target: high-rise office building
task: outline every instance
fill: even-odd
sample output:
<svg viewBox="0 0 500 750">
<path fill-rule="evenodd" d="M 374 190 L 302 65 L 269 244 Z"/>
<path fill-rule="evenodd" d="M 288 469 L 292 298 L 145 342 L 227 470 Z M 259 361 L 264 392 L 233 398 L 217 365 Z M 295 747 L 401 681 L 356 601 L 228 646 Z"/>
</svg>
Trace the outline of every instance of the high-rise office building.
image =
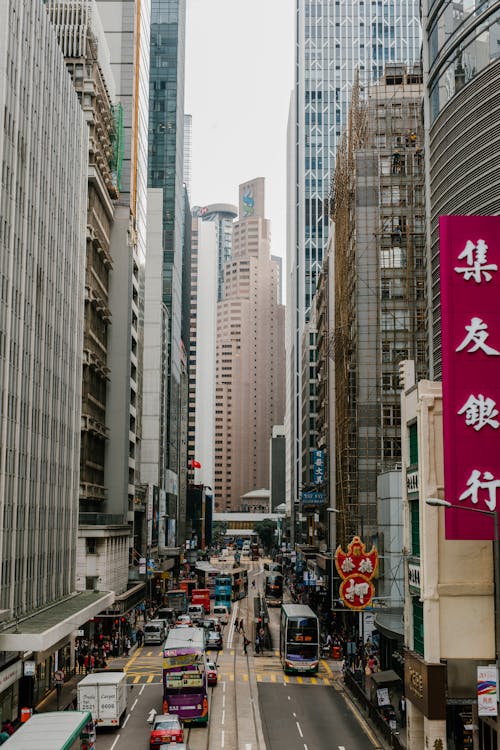
<svg viewBox="0 0 500 750">
<path fill-rule="evenodd" d="M 108 440 L 106 444 L 106 477 L 107 497 L 103 508 L 104 518 L 81 517 L 86 524 L 80 527 L 81 542 L 78 553 L 84 554 L 85 537 L 92 535 L 92 520 L 99 520 L 102 526 L 97 542 L 102 557 L 104 548 L 111 550 L 116 544 L 116 525 L 128 525 L 127 544 L 119 547 L 120 560 L 117 566 L 121 571 L 121 585 L 126 585 L 125 575 L 130 559 L 137 563 L 139 555 L 145 554 L 145 505 L 137 501 L 136 486 L 140 483 L 139 468 L 142 408 L 143 333 L 144 305 L 144 274 L 146 251 L 147 153 L 149 92 L 149 56 L 150 0 L 98 0 L 97 5 L 110 55 L 109 61 L 116 88 L 116 122 L 119 130 L 115 137 L 116 176 L 119 193 L 116 203 L 110 242 L 113 265 L 109 288 L 109 304 L 113 321 L 109 334 L 108 359 L 110 370 L 106 422 L 108 429 Z M 127 592 L 120 591 L 119 609 L 123 613 L 129 610 L 141 594 L 140 587 L 131 587 Z M 129 576 L 136 578 L 137 569 L 129 572 Z M 131 546 L 138 554 L 130 556 Z"/>
<path fill-rule="evenodd" d="M 284 309 L 279 300 L 279 264 L 270 257 L 270 226 L 264 211 L 264 178 L 257 178 L 239 186 L 239 220 L 234 224 L 232 256 L 225 264 L 223 299 L 217 307 L 215 426 L 215 510 L 237 509 L 243 495 L 250 491 L 269 488 L 269 443 L 274 425 L 282 423 L 284 412 Z"/>
<path fill-rule="evenodd" d="M 351 0 L 321 3 L 316 0 L 297 0 L 296 55 L 296 77 L 290 112 L 289 134 L 289 176 L 287 274 L 287 288 L 291 305 L 287 307 L 288 366 L 291 370 L 287 408 L 287 427 L 288 433 L 287 472 L 290 476 L 288 503 L 297 500 L 301 473 L 300 417 L 301 413 L 301 342 L 305 323 L 308 319 L 328 238 L 329 195 L 337 148 L 346 122 L 352 87 L 358 70 L 362 89 L 383 74 L 385 64 L 389 62 L 411 63 L 418 61 L 420 52 L 419 0 L 382 0 L 366 3 Z"/>
<path fill-rule="evenodd" d="M 88 128 L 44 4 L 30 0 L 0 0 L 0 104 L 4 119 L 0 135 L 1 182 L 0 187 L 0 404 L 0 622 L 0 667 L 8 665 L 12 676 L 1 684 L 2 719 L 17 719 L 19 706 L 32 705 L 52 686 L 54 664 L 69 665 L 72 649 L 70 638 L 75 629 L 113 601 L 114 594 L 90 591 L 75 595 L 82 392 L 88 152 Z M 24 692 L 23 653 L 38 664 L 30 690 Z"/>
<path fill-rule="evenodd" d="M 217 300 L 221 301 L 223 297 L 224 273 L 224 269 L 226 262 L 230 259 L 232 251 L 233 225 L 238 213 L 238 208 L 230 204 L 212 204 L 202 207 L 194 206 L 192 210 L 193 215 L 206 222 L 213 222 L 216 226 L 217 250 Z"/>
<path fill-rule="evenodd" d="M 166 448 L 167 484 L 166 488 L 168 508 L 174 508 L 177 516 L 179 511 L 179 472 L 185 470 L 185 466 L 180 467 L 181 401 L 181 385 L 183 362 L 181 329 L 182 317 L 182 270 L 183 264 L 185 200 L 183 184 L 184 114 L 184 73 L 186 0 L 152 0 L 151 11 L 151 27 L 148 187 L 163 189 L 162 235 L 163 247 L 162 287 L 163 302 L 168 312 L 169 336 L 168 334 L 166 401 L 166 421 L 167 437 Z"/>
</svg>

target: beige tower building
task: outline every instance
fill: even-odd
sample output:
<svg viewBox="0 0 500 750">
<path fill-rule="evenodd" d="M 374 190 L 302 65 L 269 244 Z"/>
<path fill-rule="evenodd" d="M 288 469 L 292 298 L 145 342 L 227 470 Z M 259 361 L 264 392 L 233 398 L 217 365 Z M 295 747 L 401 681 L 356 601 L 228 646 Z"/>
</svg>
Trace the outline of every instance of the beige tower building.
<svg viewBox="0 0 500 750">
<path fill-rule="evenodd" d="M 285 307 L 279 303 L 280 261 L 270 256 L 270 223 L 264 216 L 264 178 L 257 178 L 239 186 L 239 219 L 234 225 L 232 258 L 226 263 L 224 277 L 224 295 L 217 308 L 215 427 L 215 510 L 238 510 L 242 498 L 248 491 L 269 487 L 269 443 L 274 425 L 283 423 L 285 403 L 285 368 L 284 331 Z"/>
</svg>

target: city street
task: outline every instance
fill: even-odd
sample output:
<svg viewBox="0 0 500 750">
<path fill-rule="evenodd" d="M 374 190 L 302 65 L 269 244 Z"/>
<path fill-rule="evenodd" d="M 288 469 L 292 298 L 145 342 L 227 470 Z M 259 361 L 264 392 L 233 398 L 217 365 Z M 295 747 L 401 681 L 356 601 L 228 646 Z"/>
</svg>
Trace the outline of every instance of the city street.
<svg viewBox="0 0 500 750">
<path fill-rule="evenodd" d="M 208 728 L 197 727 L 186 730 L 189 750 L 283 750 L 332 750 L 364 750 L 377 746 L 370 732 L 345 695 L 339 672 L 334 662 L 322 660 L 318 676 L 285 676 L 279 660 L 279 608 L 270 609 L 270 623 L 274 649 L 262 656 L 255 656 L 252 645 L 248 649 L 248 657 L 243 654 L 243 635 L 235 631 L 233 621 L 243 619 L 246 633 L 252 638 L 252 596 L 262 585 L 262 565 L 261 561 L 247 564 L 249 571 L 249 597 L 234 604 L 224 635 L 224 648 L 219 654 L 211 652 L 218 665 L 218 685 L 210 690 L 210 719 Z M 138 649 L 125 664 L 130 690 L 127 714 L 119 730 L 101 730 L 98 735 L 97 750 L 147 750 L 150 729 L 147 719 L 152 709 L 160 712 L 162 699 L 162 666 L 161 649 L 157 646 Z M 255 577 L 255 590 L 250 584 Z"/>
</svg>

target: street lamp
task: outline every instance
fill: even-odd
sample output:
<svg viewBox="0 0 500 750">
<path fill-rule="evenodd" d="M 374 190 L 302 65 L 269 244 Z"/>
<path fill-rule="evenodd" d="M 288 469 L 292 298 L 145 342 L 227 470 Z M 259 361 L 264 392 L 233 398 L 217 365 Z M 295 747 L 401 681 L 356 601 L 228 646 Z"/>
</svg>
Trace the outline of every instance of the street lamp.
<svg viewBox="0 0 500 750">
<path fill-rule="evenodd" d="M 342 511 L 338 510 L 340 509 L 328 507 L 326 510 L 328 514 L 328 528 L 329 536 L 330 558 L 330 587 L 329 585 L 330 593 L 330 609 L 334 608 L 333 607 L 333 567 L 334 551 L 332 542 L 331 525 L 331 513 L 338 514 Z"/>
<path fill-rule="evenodd" d="M 433 507 L 441 507 L 458 509 L 459 510 L 473 512 L 488 516 L 493 518 L 494 524 L 495 558 L 495 597 L 496 627 L 496 656 L 497 674 L 498 674 L 500 655 L 500 561 L 499 538 L 499 525 L 497 512 L 463 505 L 457 505 L 443 499 L 435 498 L 426 498 L 426 504 Z"/>
</svg>

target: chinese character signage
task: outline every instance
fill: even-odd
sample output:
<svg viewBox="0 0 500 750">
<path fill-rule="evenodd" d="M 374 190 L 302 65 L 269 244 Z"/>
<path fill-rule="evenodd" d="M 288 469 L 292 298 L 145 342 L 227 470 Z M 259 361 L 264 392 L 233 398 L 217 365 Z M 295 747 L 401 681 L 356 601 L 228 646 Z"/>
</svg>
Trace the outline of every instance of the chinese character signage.
<svg viewBox="0 0 500 750">
<path fill-rule="evenodd" d="M 440 222 L 441 308 L 445 499 L 453 504 L 488 511 L 495 511 L 500 483 L 500 216 L 441 216 Z M 494 539 L 493 518 L 477 513 L 457 512 L 452 509 L 446 509 L 446 539 Z"/>
<path fill-rule="evenodd" d="M 323 450 L 312 450 L 313 476 L 313 484 L 323 484 L 325 480 L 325 458 Z"/>
<path fill-rule="evenodd" d="M 349 544 L 347 553 L 339 546 L 336 551 L 335 556 L 336 568 L 342 580 L 339 590 L 339 595 L 346 606 L 353 610 L 361 610 L 370 606 L 374 593 L 374 586 L 372 580 L 378 569 L 378 554 L 376 548 L 372 545 L 372 550 L 367 554 L 365 544 L 356 535 Z"/>
<path fill-rule="evenodd" d="M 478 716 L 497 716 L 497 705 L 498 701 L 497 688 L 497 670 L 495 665 L 491 666 L 481 666 L 477 667 L 477 682 Z"/>
</svg>

